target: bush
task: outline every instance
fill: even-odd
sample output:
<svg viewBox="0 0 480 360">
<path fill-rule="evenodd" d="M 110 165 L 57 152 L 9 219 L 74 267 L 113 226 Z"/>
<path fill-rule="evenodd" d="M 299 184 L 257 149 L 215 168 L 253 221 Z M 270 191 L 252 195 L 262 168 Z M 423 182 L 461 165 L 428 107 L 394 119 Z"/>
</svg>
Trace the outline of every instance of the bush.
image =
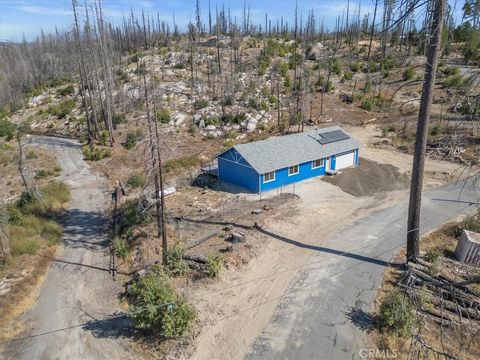
<svg viewBox="0 0 480 360">
<path fill-rule="evenodd" d="M 187 262 L 183 258 L 185 251 L 184 249 L 177 246 L 173 246 L 167 253 L 167 265 L 165 268 L 165 272 L 170 276 L 180 276 L 184 275 L 189 272 L 189 268 Z"/>
<path fill-rule="evenodd" d="M 165 108 L 159 108 L 156 113 L 157 121 L 166 124 L 170 123 L 171 120 L 171 116 L 169 110 Z"/>
<path fill-rule="evenodd" d="M 128 244 L 126 240 L 125 239 L 115 238 L 113 242 L 113 251 L 116 256 L 124 259 L 127 257 L 128 253 Z"/>
<path fill-rule="evenodd" d="M 194 102 L 194 106 L 195 110 L 198 110 L 204 108 L 208 106 L 208 100 L 204 99 L 199 99 Z"/>
<path fill-rule="evenodd" d="M 15 132 L 15 125 L 9 121 L 5 119 L 0 119 L 0 138 L 5 137 L 7 141 L 11 140 L 14 136 Z"/>
<path fill-rule="evenodd" d="M 441 268 L 443 264 L 443 250 L 437 247 L 435 247 L 427 250 L 424 259 L 429 262 L 431 263 L 427 270 L 428 273 L 432 276 L 437 276 L 440 272 Z"/>
<path fill-rule="evenodd" d="M 204 270 L 205 274 L 209 277 L 215 277 L 219 276 L 224 266 L 224 257 L 219 254 L 210 254 L 207 259 L 207 263 Z"/>
<path fill-rule="evenodd" d="M 353 73 L 351 72 L 346 71 L 343 76 L 343 79 L 346 80 L 352 80 L 353 76 Z"/>
<path fill-rule="evenodd" d="M 405 81 L 413 79 L 413 78 L 415 75 L 415 71 L 412 66 L 408 65 L 410 66 L 405 67 L 407 68 L 403 71 L 402 77 L 403 75 L 403 80 Z"/>
<path fill-rule="evenodd" d="M 448 76 L 459 75 L 461 73 L 459 68 L 457 67 L 452 66 L 448 66 L 442 71 L 444 75 Z"/>
<path fill-rule="evenodd" d="M 128 296 L 131 307 L 131 313 L 135 328 L 145 330 L 169 338 L 174 338 L 182 335 L 189 330 L 193 321 L 197 317 L 193 308 L 189 306 L 185 299 L 177 293 L 171 285 L 167 276 L 158 266 L 154 266 L 149 274 L 143 277 L 136 283 L 131 286 L 128 292 Z"/>
<path fill-rule="evenodd" d="M 402 292 L 398 291 L 391 291 L 381 303 L 378 319 L 380 329 L 390 331 L 398 335 L 407 336 L 411 334 L 414 328 L 418 323 L 416 312 L 408 296 Z"/>
<path fill-rule="evenodd" d="M 105 131 L 107 130 L 103 131 L 102 131 L 100 135 L 100 144 L 103 146 L 107 146 L 107 142 L 108 142 L 110 136 L 109 131 Z"/>
<path fill-rule="evenodd" d="M 137 131 L 129 132 L 127 134 L 125 140 L 122 144 L 123 147 L 128 150 L 132 149 L 137 143 L 139 141 L 143 138 L 143 134 L 141 130 L 135 130 Z"/>
<path fill-rule="evenodd" d="M 33 214 L 39 216 L 53 213 L 61 209 L 63 205 L 69 201 L 70 197 L 70 191 L 68 187 L 65 183 L 58 181 L 52 181 L 45 186 L 41 188 L 36 192 L 32 190 L 28 192 L 26 191 L 22 192 L 21 196 L 17 203 L 18 208 L 25 214 Z"/>
<path fill-rule="evenodd" d="M 144 176 L 138 175 L 131 175 L 128 179 L 126 183 L 126 186 L 133 189 L 138 188 L 140 188 L 144 186 L 146 182 Z"/>
<path fill-rule="evenodd" d="M 475 232 L 480 232 L 480 213 L 477 214 L 469 217 L 468 217 L 463 221 L 462 226 L 464 229 Z"/>
<path fill-rule="evenodd" d="M 51 115 L 58 116 L 56 117 L 60 119 L 65 118 L 71 113 L 75 106 L 75 101 L 74 99 L 70 99 L 65 101 L 64 101 L 59 104 L 51 105 L 47 108 L 47 113 Z"/>
<path fill-rule="evenodd" d="M 74 94 L 75 90 L 73 85 L 69 85 L 63 88 L 58 90 L 57 93 L 62 96 L 65 96 Z"/>
<path fill-rule="evenodd" d="M 441 123 L 436 123 L 431 127 L 429 132 L 431 136 L 437 136 L 441 134 L 442 132 L 442 128 L 440 124 Z"/>
<path fill-rule="evenodd" d="M 115 113 L 114 115 L 113 113 L 112 120 L 113 124 L 116 125 L 120 124 L 127 123 L 126 114 L 124 113 Z"/>
<path fill-rule="evenodd" d="M 133 227 L 145 224 L 150 222 L 152 218 L 148 211 L 145 210 L 146 204 L 139 200 L 131 201 L 125 204 L 123 208 L 120 210 L 118 222 L 118 235 L 128 237 Z"/>
<path fill-rule="evenodd" d="M 444 86 L 447 88 L 457 88 L 461 87 L 464 83 L 465 82 L 463 77 L 461 76 L 463 75 L 457 74 L 459 75 L 454 75 L 448 78 L 444 81 Z"/>
<path fill-rule="evenodd" d="M 373 101 L 370 99 L 364 99 L 361 103 L 360 107 L 365 110 L 367 111 L 371 111 L 373 106 Z"/>
<path fill-rule="evenodd" d="M 37 171 L 35 175 L 35 179 L 38 179 L 45 178 L 45 177 L 53 175 L 53 173 L 49 171 L 42 169 L 41 169 Z"/>
<path fill-rule="evenodd" d="M 110 150 L 106 149 L 94 148 L 90 149 L 90 147 L 86 146 L 84 146 L 82 150 L 84 160 L 93 161 L 97 161 L 102 160 L 102 159 L 111 157 L 111 153 Z"/>
<path fill-rule="evenodd" d="M 342 63 L 340 59 L 334 59 L 334 60 L 331 67 L 331 71 L 335 73 L 335 74 L 339 76 L 341 74 L 342 68 Z"/>
</svg>

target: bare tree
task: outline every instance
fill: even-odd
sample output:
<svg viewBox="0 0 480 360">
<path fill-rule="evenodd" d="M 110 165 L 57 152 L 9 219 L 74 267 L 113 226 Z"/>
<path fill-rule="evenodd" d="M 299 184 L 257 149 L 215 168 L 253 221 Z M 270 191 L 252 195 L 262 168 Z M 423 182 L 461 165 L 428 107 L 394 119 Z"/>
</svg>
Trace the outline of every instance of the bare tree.
<svg viewBox="0 0 480 360">
<path fill-rule="evenodd" d="M 421 202 L 422 194 L 424 166 L 431 107 L 435 82 L 438 56 L 440 52 L 440 46 L 445 5 L 445 0 L 434 0 L 434 12 L 431 27 L 432 39 L 428 47 L 427 60 L 425 71 L 425 77 L 420 104 L 417 126 L 410 193 L 408 218 L 407 237 L 407 261 L 411 261 L 415 262 L 419 253 L 420 221 Z"/>
</svg>

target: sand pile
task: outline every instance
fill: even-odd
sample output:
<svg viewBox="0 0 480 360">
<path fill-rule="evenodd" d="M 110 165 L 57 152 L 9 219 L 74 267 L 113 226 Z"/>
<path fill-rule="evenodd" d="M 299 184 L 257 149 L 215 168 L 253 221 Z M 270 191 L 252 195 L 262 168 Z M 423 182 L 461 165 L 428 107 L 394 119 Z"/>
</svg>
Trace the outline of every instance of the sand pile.
<svg viewBox="0 0 480 360">
<path fill-rule="evenodd" d="M 410 183 L 409 175 L 400 173 L 398 169 L 392 165 L 388 164 L 380 164 L 373 161 L 361 158 L 359 167 L 343 169 L 340 174 L 333 176 L 324 176 L 322 180 L 340 187 L 343 191 L 356 197 L 369 196 L 380 192 L 387 191 L 407 189 Z"/>
</svg>

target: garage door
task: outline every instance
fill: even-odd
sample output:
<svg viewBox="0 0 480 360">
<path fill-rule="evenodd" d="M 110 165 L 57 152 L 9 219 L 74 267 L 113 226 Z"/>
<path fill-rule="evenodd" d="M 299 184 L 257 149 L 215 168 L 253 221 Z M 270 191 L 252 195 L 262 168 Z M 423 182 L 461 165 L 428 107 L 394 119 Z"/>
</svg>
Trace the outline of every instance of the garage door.
<svg viewBox="0 0 480 360">
<path fill-rule="evenodd" d="M 338 170 L 352 166 L 355 164 L 355 153 L 356 152 L 352 151 L 351 152 L 343 153 L 336 156 L 335 169 L 336 170 Z"/>
</svg>

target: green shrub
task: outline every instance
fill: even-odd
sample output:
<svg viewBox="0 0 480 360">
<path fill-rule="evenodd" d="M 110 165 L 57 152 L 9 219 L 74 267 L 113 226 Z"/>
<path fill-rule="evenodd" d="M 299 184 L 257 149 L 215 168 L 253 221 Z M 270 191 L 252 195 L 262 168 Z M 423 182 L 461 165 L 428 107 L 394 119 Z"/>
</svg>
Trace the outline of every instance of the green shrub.
<svg viewBox="0 0 480 360">
<path fill-rule="evenodd" d="M 468 217 L 463 221 L 462 226 L 464 229 L 475 232 L 480 232 L 480 213 L 476 213 L 478 214 Z"/>
<path fill-rule="evenodd" d="M 16 236 L 11 234 L 9 235 L 10 239 L 9 243 L 10 249 L 10 254 L 14 257 L 26 254 L 31 255 L 35 255 L 40 246 L 40 244 L 38 240 L 29 236 Z M 12 229 L 9 230 L 12 231 Z"/>
<path fill-rule="evenodd" d="M 63 88 L 58 90 L 57 93 L 62 96 L 73 95 L 75 91 L 74 87 L 73 85 L 69 85 Z"/>
<path fill-rule="evenodd" d="M 113 124 L 116 125 L 120 124 L 127 123 L 126 114 L 124 113 L 115 113 L 114 115 L 113 113 L 112 120 Z"/>
<path fill-rule="evenodd" d="M 208 106 L 208 100 L 204 99 L 199 99 L 194 102 L 194 106 L 195 110 L 198 110 L 204 108 Z"/>
<path fill-rule="evenodd" d="M 184 275 L 189 272 L 189 268 L 187 262 L 183 258 L 184 253 L 185 255 L 185 250 L 177 246 L 173 246 L 167 253 L 167 265 L 165 268 L 165 272 L 170 276 L 180 276 Z"/>
<path fill-rule="evenodd" d="M 165 108 L 161 108 L 156 111 L 157 120 L 160 122 L 166 124 L 170 123 L 171 119 L 171 116 L 169 110 Z"/>
<path fill-rule="evenodd" d="M 26 91 L 25 94 L 28 97 L 33 97 L 41 95 L 43 93 L 43 89 L 40 87 L 34 87 L 36 88 L 32 88 Z"/>
<path fill-rule="evenodd" d="M 403 72 L 402 77 L 403 75 L 403 80 L 405 81 L 413 79 L 413 78 L 415 75 L 415 71 L 412 66 L 408 65 Z"/>
<path fill-rule="evenodd" d="M 443 264 L 443 252 L 441 248 L 436 247 L 427 250 L 424 259 L 430 263 L 429 268 L 428 266 L 427 272 L 432 276 L 437 276 L 440 272 L 441 268 Z"/>
<path fill-rule="evenodd" d="M 460 69 L 457 67 L 452 66 L 448 66 L 442 71 L 444 75 L 448 76 L 459 75 L 461 74 Z"/>
<path fill-rule="evenodd" d="M 130 287 L 128 292 L 128 296 L 131 307 L 130 313 L 136 328 L 149 331 L 149 332 L 160 335 L 166 338 L 172 338 L 179 337 L 189 330 L 193 321 L 197 317 L 194 309 L 189 306 L 185 299 L 174 290 L 170 283 L 167 275 L 162 271 L 160 267 L 152 267 L 152 271 Z"/>
<path fill-rule="evenodd" d="M 11 205 L 7 207 L 8 215 L 8 223 L 12 225 L 21 225 L 24 216 L 22 212 L 18 207 L 14 205 Z"/>
<path fill-rule="evenodd" d="M 346 80 L 352 80 L 353 76 L 353 73 L 348 71 L 346 71 L 343 76 L 343 79 Z"/>
<path fill-rule="evenodd" d="M 389 331 L 401 336 L 409 336 L 412 332 L 414 328 L 418 323 L 417 315 L 413 305 L 407 295 L 399 291 L 391 291 L 382 302 L 380 308 L 378 319 L 380 329 Z"/>
<path fill-rule="evenodd" d="M 436 123 L 431 127 L 429 132 L 431 136 L 437 136 L 441 134 L 442 132 L 442 128 L 440 124 L 441 123 Z"/>
<path fill-rule="evenodd" d="M 37 158 L 37 157 L 36 153 L 32 150 L 33 151 L 28 151 L 26 155 L 26 159 L 28 160 L 32 160 Z"/>
<path fill-rule="evenodd" d="M 111 157 L 111 153 L 110 150 L 106 149 L 95 148 L 91 149 L 87 146 L 84 146 L 82 150 L 83 156 L 85 160 L 92 161 L 97 161 L 102 160 L 102 159 Z"/>
<path fill-rule="evenodd" d="M 458 88 L 462 86 L 465 82 L 463 77 L 461 76 L 463 75 L 457 74 L 459 75 L 454 75 L 448 78 L 444 81 L 444 86 L 447 88 Z"/>
<path fill-rule="evenodd" d="M 41 169 L 36 172 L 35 179 L 38 179 L 45 178 L 45 177 L 53 175 L 53 173 L 49 171 L 42 169 Z"/>
<path fill-rule="evenodd" d="M 100 137 L 100 145 L 105 146 L 107 146 L 107 142 L 108 142 L 110 136 L 109 131 L 104 130 L 104 131 L 101 132 Z"/>
<path fill-rule="evenodd" d="M 152 219 L 152 218 L 149 212 L 145 210 L 145 206 L 142 201 L 138 200 L 134 200 L 126 203 L 120 210 L 118 221 L 118 235 L 122 237 L 128 237 L 131 231 L 131 229 L 137 226 L 149 223 Z"/>
<path fill-rule="evenodd" d="M 144 186 L 146 182 L 145 179 L 145 177 L 140 175 L 131 175 L 128 179 L 126 183 L 126 186 L 133 189 L 138 188 L 140 188 Z"/>
<path fill-rule="evenodd" d="M 127 257 L 128 253 L 128 244 L 126 240 L 125 239 L 116 238 L 113 242 L 113 251 L 115 255 L 116 256 L 124 259 Z"/>
<path fill-rule="evenodd" d="M 181 62 L 179 62 L 174 65 L 174 69 L 184 69 L 186 68 L 186 64 Z"/>
<path fill-rule="evenodd" d="M 367 111 L 371 111 L 373 106 L 373 101 L 370 99 L 364 99 L 361 103 L 360 107 L 365 110 Z"/>
<path fill-rule="evenodd" d="M 342 68 L 342 63 L 340 59 L 336 58 L 333 62 L 331 66 L 331 71 L 335 73 L 335 74 L 339 76 L 341 74 Z"/>
<path fill-rule="evenodd" d="M 215 277 L 219 276 L 224 266 L 224 257 L 219 254 L 210 254 L 207 259 L 207 263 L 204 270 L 205 274 L 209 277 Z"/>
<path fill-rule="evenodd" d="M 141 130 L 135 130 L 137 131 L 128 132 L 126 136 L 125 140 L 122 144 L 123 147 L 128 150 L 132 149 L 137 143 L 139 141 L 143 138 L 143 134 Z"/>
<path fill-rule="evenodd" d="M 22 192 L 20 199 L 17 201 L 17 205 L 24 214 L 33 214 L 39 216 L 53 213 L 61 209 L 63 205 L 69 201 L 70 197 L 70 191 L 68 187 L 65 183 L 58 181 L 52 181 L 47 184 L 36 192 L 32 190 L 28 192 L 26 191 Z"/>
<path fill-rule="evenodd" d="M 205 126 L 211 125 L 218 126 L 219 126 L 220 122 L 218 118 L 219 117 L 214 116 L 210 116 L 205 118 L 204 117 L 204 122 Z"/>
<path fill-rule="evenodd" d="M 71 112 L 75 107 L 76 103 L 74 99 L 69 99 L 67 100 L 62 102 L 58 104 L 53 105 L 49 105 L 47 109 L 47 113 L 51 115 L 57 116 L 58 119 L 66 118 Z"/>
<path fill-rule="evenodd" d="M 134 74 L 139 75 L 143 75 L 147 74 L 147 72 L 145 64 L 141 63 L 142 64 L 138 64 L 137 68 L 134 70 Z"/>
<path fill-rule="evenodd" d="M 11 140 L 14 136 L 15 132 L 15 125 L 9 121 L 5 119 L 0 119 L 0 138 L 5 137 L 7 141 Z"/>
<path fill-rule="evenodd" d="M 354 62 L 352 62 L 349 67 L 350 67 L 350 70 L 355 73 L 359 72 L 361 69 L 361 63 L 358 61 Z"/>
</svg>

